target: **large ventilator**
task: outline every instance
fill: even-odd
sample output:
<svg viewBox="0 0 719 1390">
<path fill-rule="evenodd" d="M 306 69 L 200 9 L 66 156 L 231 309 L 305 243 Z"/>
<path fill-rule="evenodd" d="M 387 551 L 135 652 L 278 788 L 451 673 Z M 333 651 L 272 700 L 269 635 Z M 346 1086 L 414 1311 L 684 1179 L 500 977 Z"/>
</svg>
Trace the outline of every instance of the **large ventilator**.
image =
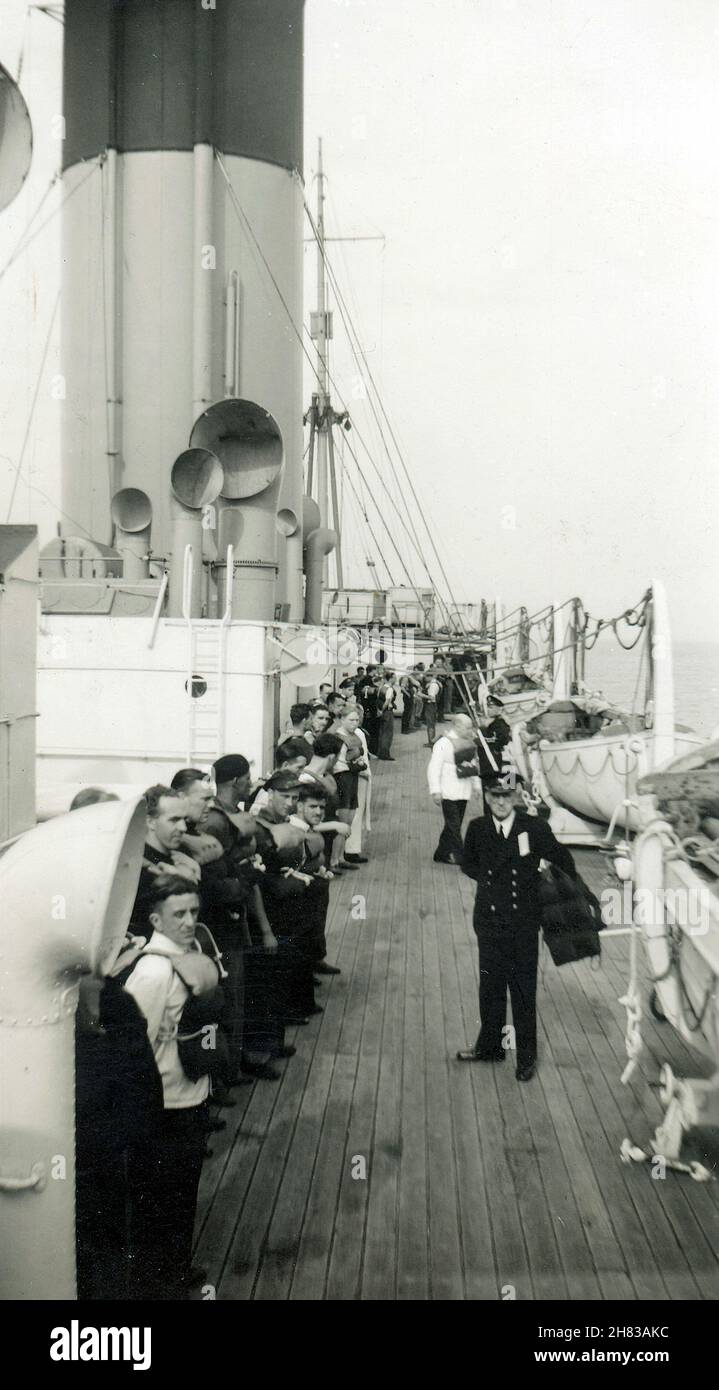
<svg viewBox="0 0 719 1390">
<path fill-rule="evenodd" d="M 9 844 L 0 855 L 0 895 L 3 907 L 0 923 L 0 1269 L 0 1299 L 57 1300 L 75 1298 L 75 1116 L 74 1027 L 80 977 L 85 974 L 104 975 L 113 964 L 124 937 L 138 885 L 146 825 L 144 800 L 97 804 L 41 824 Z"/>
<path fill-rule="evenodd" d="M 23 186 L 31 165 L 33 141 L 32 127 L 28 110 L 22 93 L 5 68 L 0 64 L 0 211 L 4 210 L 15 198 Z"/>
<path fill-rule="evenodd" d="M 185 450 L 175 461 L 171 474 L 172 510 L 172 563 L 170 569 L 169 614 L 176 617 L 182 615 L 184 607 L 189 611 L 184 616 L 200 617 L 203 598 L 203 518 L 219 497 L 223 482 L 223 468 L 217 456 L 208 449 L 196 447 Z"/>
<path fill-rule="evenodd" d="M 223 567 L 228 545 L 234 548 L 235 580 L 233 592 L 233 616 L 270 622 L 275 616 L 277 565 L 278 505 L 283 465 L 283 443 L 279 427 L 270 413 L 252 401 L 228 399 L 215 403 L 199 417 L 191 433 L 190 445 L 211 451 L 221 461 L 223 476 L 218 524 L 218 602 L 222 612 L 228 578 Z"/>
<path fill-rule="evenodd" d="M 337 533 L 333 530 L 321 526 L 321 513 L 317 503 L 311 496 L 304 494 L 302 504 L 303 566 L 305 577 L 304 619 L 306 624 L 317 625 L 322 622 L 322 604 L 324 565 L 325 558 L 337 545 Z"/>
<path fill-rule="evenodd" d="M 149 576 L 149 554 L 152 514 L 152 504 L 146 493 L 140 489 L 127 487 L 120 490 L 114 495 L 111 504 L 111 517 L 114 527 L 116 548 L 123 562 L 122 578 L 128 582 L 141 582 Z"/>
</svg>

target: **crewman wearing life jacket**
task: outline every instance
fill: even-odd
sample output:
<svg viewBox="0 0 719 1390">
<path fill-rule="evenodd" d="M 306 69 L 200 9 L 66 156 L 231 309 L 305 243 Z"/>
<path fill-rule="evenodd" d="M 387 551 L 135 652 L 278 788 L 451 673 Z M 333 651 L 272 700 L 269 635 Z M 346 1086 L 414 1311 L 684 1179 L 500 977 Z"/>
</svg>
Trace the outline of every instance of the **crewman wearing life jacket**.
<svg viewBox="0 0 719 1390">
<path fill-rule="evenodd" d="M 198 1188 L 205 1148 L 210 1087 L 209 1073 L 190 1080 L 182 1066 L 178 1045 L 179 1024 L 190 994 L 203 994 L 217 989 L 219 978 L 216 964 L 200 951 L 195 939 L 200 907 L 199 893 L 184 879 L 170 874 L 157 876 L 150 890 L 147 906 L 152 935 L 123 984 L 147 1019 L 147 1032 L 162 1081 L 164 1103 L 163 1123 L 155 1145 L 146 1153 L 148 1224 L 155 1239 L 145 1253 L 149 1264 L 148 1279 L 155 1299 L 181 1299 L 204 1280 L 205 1272 L 191 1267 L 192 1243 Z"/>
</svg>

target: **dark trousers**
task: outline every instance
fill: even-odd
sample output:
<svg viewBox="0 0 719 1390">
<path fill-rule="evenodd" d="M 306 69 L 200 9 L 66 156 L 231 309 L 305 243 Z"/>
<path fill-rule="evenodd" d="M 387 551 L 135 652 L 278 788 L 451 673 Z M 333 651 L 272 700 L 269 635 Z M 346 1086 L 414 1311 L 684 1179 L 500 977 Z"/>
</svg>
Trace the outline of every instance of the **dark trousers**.
<svg viewBox="0 0 719 1390">
<path fill-rule="evenodd" d="M 228 1042 L 230 1066 L 230 1075 L 233 1079 L 238 1073 L 242 1056 L 243 1038 L 245 983 L 245 972 L 243 948 L 235 941 L 231 944 L 216 935 L 217 943 L 222 953 L 222 963 L 227 973 L 227 978 L 222 981 L 224 1005 L 220 1021 Z"/>
<path fill-rule="evenodd" d="M 405 694 L 403 698 L 404 699 L 403 710 L 401 720 L 401 730 L 403 734 L 409 733 L 412 725 L 413 705 L 413 697 L 409 694 Z"/>
<path fill-rule="evenodd" d="M 433 744 L 436 734 L 437 708 L 435 702 L 428 702 L 425 706 L 425 719 L 427 730 L 427 740 L 429 745 Z"/>
<path fill-rule="evenodd" d="M 535 922 L 516 926 L 483 923 L 475 924 L 479 949 L 479 1001 L 481 1029 L 476 1045 L 477 1050 L 489 1052 L 502 1050 L 503 1034 L 506 1018 L 506 997 L 509 990 L 516 1041 L 518 1069 L 536 1062 L 537 1047 L 536 1024 L 536 991 L 539 932 Z"/>
<path fill-rule="evenodd" d="M 303 946 L 304 937 L 278 936 L 278 952 L 277 961 L 282 993 L 283 1006 L 283 1017 L 295 1015 L 306 1016 L 315 1004 L 312 968 L 313 963 L 309 953 Z"/>
<path fill-rule="evenodd" d="M 114 1152 L 108 1147 L 95 1153 L 84 1153 L 76 1169 L 76 1204 L 77 1300 L 123 1300 L 144 1295 L 144 1290 L 134 1291 L 131 1276 L 133 1257 L 131 1234 L 132 1216 L 132 1200 L 143 1188 L 137 1181 L 137 1171 L 133 1172 L 135 1193 L 131 1190 L 127 1151 Z M 133 1155 L 136 1164 L 140 1155 Z"/>
<path fill-rule="evenodd" d="M 198 1189 L 206 1141 L 208 1106 L 207 1101 L 201 1105 L 174 1110 L 165 1109 L 158 1139 L 146 1156 L 146 1228 L 145 1249 L 139 1253 L 144 1264 L 143 1281 L 148 1299 L 161 1300 L 182 1299 L 186 1294 L 191 1258 Z"/>
<path fill-rule="evenodd" d="M 467 806 L 467 800 L 448 800 L 442 799 L 441 805 L 444 819 L 444 824 L 434 856 L 436 860 L 446 860 L 451 853 L 458 861 L 462 855 L 463 844 L 461 834 L 461 829 Z"/>
<path fill-rule="evenodd" d="M 317 879 L 305 902 L 305 910 L 307 929 L 297 940 L 297 945 L 312 965 L 324 960 L 327 952 L 327 945 L 325 932 L 326 920 L 329 907 L 329 881 Z"/>
<path fill-rule="evenodd" d="M 390 755 L 391 748 L 394 731 L 394 717 L 392 709 L 383 712 L 380 717 L 379 744 L 378 755 L 380 759 L 387 759 Z"/>
<path fill-rule="evenodd" d="M 379 735 L 380 723 L 379 718 L 376 713 L 371 714 L 367 713 L 365 720 L 365 729 L 368 745 L 368 750 L 376 756 L 379 750 Z"/>
<path fill-rule="evenodd" d="M 245 1010 L 243 1036 L 243 1047 L 246 1053 L 275 1056 L 284 1043 L 283 1005 L 281 977 L 276 956 L 269 955 L 260 945 L 245 947 Z"/>
</svg>

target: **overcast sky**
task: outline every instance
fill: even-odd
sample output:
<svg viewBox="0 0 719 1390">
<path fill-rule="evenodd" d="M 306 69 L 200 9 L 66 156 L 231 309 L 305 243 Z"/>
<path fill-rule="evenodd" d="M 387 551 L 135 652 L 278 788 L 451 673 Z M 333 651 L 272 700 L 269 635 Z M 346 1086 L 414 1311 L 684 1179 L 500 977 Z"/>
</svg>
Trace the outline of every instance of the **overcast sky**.
<svg viewBox="0 0 719 1390">
<path fill-rule="evenodd" d="M 666 581 L 677 636 L 714 639 L 719 574 L 717 445 L 719 433 L 719 141 L 719 8 L 711 0 L 310 0 L 306 8 L 306 185 L 314 202 L 317 135 L 324 137 L 330 235 L 384 235 L 385 241 L 331 246 L 332 258 L 458 600 L 498 596 L 533 607 L 579 592 L 593 614 L 609 615 L 636 601 L 655 572 Z M 57 292 L 59 261 L 56 220 L 0 282 L 3 321 L 0 486 L 3 520 Z M 51 116 L 60 109 L 60 26 L 37 12 L 26 25 L 22 84 L 35 121 L 35 161 L 29 184 L 0 222 L 1 267 L 44 191 L 58 153 L 50 134 Z M 42 390 L 13 519 L 41 519 L 46 534 L 57 514 L 36 489 L 58 499 L 58 407 Z M 369 479 L 374 476 L 357 435 L 372 446 L 378 467 L 388 468 L 367 403 L 357 398 L 356 371 L 337 326 L 331 367 L 358 427 L 349 438 Z M 26 7 L 24 0 L 2 0 L 1 62 L 16 74 Z M 376 545 L 349 533 L 356 510 L 345 488 L 347 547 L 355 583 L 371 584 L 364 557 L 380 558 Z M 314 304 L 313 249 L 307 248 L 306 318 Z M 377 539 L 397 579 L 401 566 L 375 520 Z M 52 347 L 45 373 L 58 369 Z"/>
</svg>

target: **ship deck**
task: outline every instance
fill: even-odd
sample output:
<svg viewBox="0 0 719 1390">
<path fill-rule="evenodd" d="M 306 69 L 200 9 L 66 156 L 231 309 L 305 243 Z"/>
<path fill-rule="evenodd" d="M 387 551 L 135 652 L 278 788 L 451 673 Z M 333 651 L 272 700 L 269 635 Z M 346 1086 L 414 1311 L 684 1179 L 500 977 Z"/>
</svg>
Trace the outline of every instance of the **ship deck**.
<svg viewBox="0 0 719 1390">
<path fill-rule="evenodd" d="M 440 815 L 426 794 L 423 734 L 395 737 L 396 764 L 373 763 L 373 831 L 368 844 L 371 862 L 333 886 L 327 956 L 343 970 L 319 991 L 325 1012 L 287 1037 L 298 1046 L 280 1081 L 241 1089 L 202 1171 L 195 1254 L 220 1300 L 330 1299 L 713 1300 L 719 1297 L 719 1183 L 701 1184 L 675 1172 L 654 1180 L 649 1165 L 623 1165 L 618 1154 L 623 1138 L 645 1144 L 662 1116 L 655 1083 L 664 1060 L 680 1075 L 708 1075 L 708 1067 L 665 1025 L 643 1019 L 644 1050 L 632 1080 L 622 1087 L 625 1014 L 618 1002 L 627 982 L 628 938 L 606 940 L 600 970 L 587 963 L 557 969 L 543 957 L 538 994 L 540 1056 L 536 1080 L 517 1085 L 512 1066 L 459 1065 L 454 1054 L 477 1036 L 477 950 L 471 923 L 473 884 L 456 868 L 431 863 Z M 610 881 L 600 854 L 578 850 L 577 866 L 596 892 Z M 715 1134 L 705 1134 L 694 1156 L 714 1165 L 718 1152 Z M 364 921 L 351 909 L 358 894 L 367 901 Z"/>
</svg>

